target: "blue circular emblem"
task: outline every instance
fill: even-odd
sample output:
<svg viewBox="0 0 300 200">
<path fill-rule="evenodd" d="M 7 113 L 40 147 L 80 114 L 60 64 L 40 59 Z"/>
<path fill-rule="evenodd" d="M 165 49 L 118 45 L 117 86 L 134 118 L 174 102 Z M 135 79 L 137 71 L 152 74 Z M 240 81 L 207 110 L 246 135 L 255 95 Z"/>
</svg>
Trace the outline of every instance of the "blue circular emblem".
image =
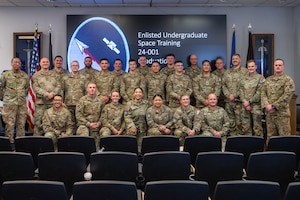
<svg viewBox="0 0 300 200">
<path fill-rule="evenodd" d="M 93 62 L 92 67 L 96 69 L 101 71 L 99 63 L 101 58 L 108 58 L 110 65 L 109 70 L 112 71 L 113 69 L 113 63 L 115 59 L 121 59 L 123 64 L 122 69 L 127 72 L 128 70 L 128 62 L 130 55 L 129 50 L 128 43 L 124 34 L 120 28 L 112 21 L 106 18 L 100 17 L 93 17 L 86 20 L 79 25 L 74 32 L 72 36 L 68 48 L 67 57 L 68 67 L 73 60 L 77 60 L 80 65 L 80 69 L 84 68 L 84 58 L 88 56 L 92 58 Z M 68 71 L 71 71 L 70 66 Z"/>
</svg>

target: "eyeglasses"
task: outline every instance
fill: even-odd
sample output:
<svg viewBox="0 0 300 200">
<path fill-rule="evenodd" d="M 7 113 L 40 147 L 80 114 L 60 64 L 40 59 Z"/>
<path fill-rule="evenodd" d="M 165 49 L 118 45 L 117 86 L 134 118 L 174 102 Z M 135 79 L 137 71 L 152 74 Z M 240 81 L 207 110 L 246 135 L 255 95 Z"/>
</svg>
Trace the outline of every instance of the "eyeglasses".
<svg viewBox="0 0 300 200">
<path fill-rule="evenodd" d="M 21 64 L 21 62 L 13 62 L 13 64 Z"/>
</svg>

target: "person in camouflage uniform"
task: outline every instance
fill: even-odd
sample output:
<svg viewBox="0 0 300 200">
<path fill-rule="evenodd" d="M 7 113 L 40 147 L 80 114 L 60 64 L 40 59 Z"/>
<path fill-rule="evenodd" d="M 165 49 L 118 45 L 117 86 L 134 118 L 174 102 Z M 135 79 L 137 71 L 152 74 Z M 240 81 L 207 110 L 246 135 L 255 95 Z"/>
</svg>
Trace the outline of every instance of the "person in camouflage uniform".
<svg viewBox="0 0 300 200">
<path fill-rule="evenodd" d="M 67 70 L 62 68 L 63 58 L 62 56 L 58 55 L 56 56 L 55 57 L 53 61 L 54 61 L 54 67 L 51 71 L 50 69 L 50 73 L 53 73 L 57 80 L 62 86 L 63 82 L 63 77 L 68 74 L 68 71 Z"/>
<path fill-rule="evenodd" d="M 27 114 L 26 99 L 29 87 L 29 78 L 27 74 L 20 69 L 21 65 L 21 60 L 15 56 L 11 61 L 12 70 L 7 70 L 9 71 L 4 72 L 1 78 L 0 91 L 0 99 L 3 100 L 3 110 L 2 115 L 4 123 L 5 121 L 6 127 L 5 134 L 9 139 L 11 143 L 14 143 L 14 128 L 16 128 L 16 135 L 17 137 L 25 135 L 25 126 Z"/>
<path fill-rule="evenodd" d="M 242 104 L 240 100 L 239 93 L 239 86 L 242 79 L 248 74 L 248 70 L 244 67 L 241 67 L 240 62 L 241 64 L 241 59 L 239 54 L 234 54 L 232 57 L 233 68 L 228 69 L 224 74 L 222 80 L 222 90 L 226 98 L 225 100 L 226 104 L 225 105 L 225 109 L 229 117 L 230 121 L 230 134 L 233 135 L 239 135 L 243 134 L 242 131 L 241 115 L 242 109 Z"/>
<path fill-rule="evenodd" d="M 147 132 L 146 112 L 148 105 L 148 101 L 144 100 L 143 97 L 143 89 L 141 88 L 135 88 L 134 90 L 133 97 L 134 95 L 133 100 L 131 100 L 126 104 L 124 113 L 124 117 L 126 128 L 126 134 L 129 135 L 133 135 L 137 137 L 137 141 L 139 146 L 141 145 L 143 136 L 146 136 Z"/>
<path fill-rule="evenodd" d="M 210 136 L 221 137 L 222 139 L 222 149 L 224 150 L 229 129 L 230 124 L 229 122 L 229 118 L 226 111 L 221 107 L 217 106 L 217 99 L 216 95 L 212 93 L 208 95 L 208 106 L 200 110 L 201 118 L 201 125 L 202 135 L 206 136 Z"/>
<path fill-rule="evenodd" d="M 169 75 L 173 74 L 175 70 L 174 65 L 175 67 L 174 61 L 175 63 L 175 55 L 171 53 L 168 53 L 166 57 L 167 65 L 161 69 L 161 73 L 165 74 L 168 78 Z"/>
<path fill-rule="evenodd" d="M 202 72 L 201 68 L 198 65 L 198 58 L 196 54 L 190 54 L 192 55 L 188 56 L 188 66 L 185 70 L 185 74 L 189 76 L 192 80 L 197 76 L 201 74 Z M 194 106 L 196 105 L 196 100 L 194 95 L 192 92 L 190 99 L 190 104 Z"/>
<path fill-rule="evenodd" d="M 57 80 L 55 75 L 49 71 L 49 66 L 50 64 L 49 59 L 44 57 L 40 61 L 41 70 L 35 73 L 32 77 L 32 87 L 34 92 L 36 96 L 35 106 L 34 121 L 34 135 L 43 135 L 44 133 L 42 127 L 42 117 L 44 113 L 45 110 L 51 107 L 52 107 L 52 101 L 54 96 L 58 94 L 62 95 L 61 85 Z"/>
<path fill-rule="evenodd" d="M 146 116 L 147 123 L 148 127 L 148 131 L 147 135 L 171 135 L 173 132 L 173 111 L 168 106 L 164 105 L 163 104 L 163 100 L 162 96 L 158 94 L 153 97 L 153 105 L 147 109 Z"/>
<path fill-rule="evenodd" d="M 100 120 L 102 110 L 105 104 L 103 100 L 98 96 L 96 95 L 97 89 L 96 84 L 91 82 L 87 85 L 87 95 L 83 96 L 79 101 L 76 107 L 76 113 L 77 125 L 78 127 L 76 133 L 78 135 L 87 136 L 91 136 L 95 138 L 96 146 L 98 147 L 99 140 L 100 136 L 101 121 Z"/>
<path fill-rule="evenodd" d="M 64 107 L 63 106 L 63 100 L 62 96 L 58 95 L 55 95 L 54 99 L 53 97 L 53 107 L 46 110 L 44 113 L 42 120 L 42 127 L 45 133 L 45 137 L 48 137 L 52 139 L 55 146 L 57 143 L 57 138 L 62 137 L 64 137 L 72 135 L 73 133 L 74 122 L 72 120 L 71 113 Z"/>
<path fill-rule="evenodd" d="M 122 61 L 119 59 L 115 59 L 114 62 L 114 71 L 110 72 L 114 75 L 116 83 L 115 82 L 116 86 L 116 90 L 119 91 L 120 91 L 120 88 L 121 80 L 124 74 L 125 74 L 127 73 L 123 71 L 122 68 Z"/>
<path fill-rule="evenodd" d="M 125 104 L 133 98 L 132 95 L 134 93 L 134 89 L 138 87 L 142 88 L 143 91 L 147 91 L 145 89 L 145 81 L 143 75 L 139 73 L 136 70 L 136 66 L 137 68 L 136 62 L 134 59 L 130 59 L 129 62 L 129 73 L 125 74 L 122 79 L 121 81 L 120 92 L 121 96 L 123 99 L 123 104 Z"/>
<path fill-rule="evenodd" d="M 76 126 L 76 119 L 75 115 L 76 105 L 78 103 L 79 99 L 85 95 L 86 91 L 86 86 L 87 82 L 84 76 L 80 74 L 79 75 L 78 69 L 79 71 L 79 62 L 77 61 L 73 61 L 72 60 L 71 65 L 72 72 L 64 76 L 63 81 L 62 89 L 64 93 L 63 98 L 64 96 L 64 102 L 70 112 L 71 112 L 72 120 Z"/>
<path fill-rule="evenodd" d="M 100 130 L 100 135 L 102 136 L 117 135 L 121 135 L 125 129 L 124 112 L 123 106 L 119 103 L 120 97 L 120 95 L 118 91 L 113 91 L 111 94 L 111 103 L 105 105 L 102 111 L 100 120 L 103 126 Z"/>
<path fill-rule="evenodd" d="M 221 57 L 217 57 L 215 63 L 216 70 L 215 70 L 211 73 L 219 77 L 220 80 L 222 81 L 223 76 L 225 72 L 226 71 L 224 67 L 225 67 L 225 65 L 223 59 Z M 225 108 L 225 96 L 222 89 L 221 90 L 220 95 L 218 99 L 218 106 Z"/>
<path fill-rule="evenodd" d="M 255 60 L 247 60 L 247 66 L 249 73 L 240 83 L 240 99 L 243 103 L 242 116 L 242 132 L 246 135 L 250 135 L 263 136 L 262 119 L 261 96 L 261 90 L 263 83 L 266 79 L 261 75 L 256 72 L 257 66 Z"/>
<path fill-rule="evenodd" d="M 291 135 L 290 117 L 290 113 L 289 104 L 295 90 L 295 86 L 294 82 L 291 77 L 287 76 L 284 72 L 284 60 L 280 59 L 276 59 L 274 62 L 274 69 L 275 75 L 268 77 L 263 85 L 261 93 L 261 103 L 266 113 L 267 135 L 267 142 L 271 136 L 286 135 Z"/>
<path fill-rule="evenodd" d="M 221 89 L 221 80 L 216 76 L 210 73 L 211 68 L 210 63 L 207 59 L 202 62 L 202 73 L 194 78 L 192 82 L 193 88 L 193 92 L 196 99 L 196 107 L 199 109 L 203 108 L 208 104 L 207 100 L 208 101 L 207 97 L 210 93 L 214 93 L 217 97 L 220 95 Z"/>
<path fill-rule="evenodd" d="M 85 79 L 89 82 L 94 82 L 95 78 L 99 72 L 99 71 L 93 68 L 92 65 L 92 58 L 90 57 L 85 57 L 84 61 L 85 67 L 83 69 L 79 70 L 79 73 L 84 76 L 85 76 Z"/>
<path fill-rule="evenodd" d="M 137 71 L 143 75 L 145 78 L 146 76 L 150 71 L 150 69 L 147 65 L 147 60 L 146 56 L 140 56 L 138 61 L 139 63 L 139 68 L 138 66 Z"/>
<path fill-rule="evenodd" d="M 155 94 L 160 94 L 165 100 L 165 92 L 166 82 L 167 76 L 164 74 L 160 72 L 160 64 L 156 61 L 154 61 L 151 66 L 151 71 L 146 75 L 145 80 L 147 92 L 146 92 L 148 97 L 147 98 L 150 104 L 150 101 L 151 103 Z"/>
<path fill-rule="evenodd" d="M 200 111 L 190 104 L 190 99 L 189 95 L 182 95 L 180 99 L 180 102 L 181 106 L 176 109 L 174 114 L 174 118 L 173 120 L 175 127 L 174 135 L 178 137 L 179 137 L 180 145 L 182 146 L 184 145 L 185 137 L 188 136 L 192 136 L 200 134 L 201 126 L 201 124 Z"/>
<path fill-rule="evenodd" d="M 188 66 L 185 70 L 185 74 L 189 76 L 192 79 L 201 74 L 202 72 L 201 67 L 198 66 L 198 58 L 196 54 L 191 54 L 188 58 Z"/>
<path fill-rule="evenodd" d="M 181 61 L 176 61 L 175 64 L 175 73 L 168 76 L 167 81 L 166 87 L 167 97 L 168 106 L 171 108 L 176 108 L 180 106 L 180 103 L 179 103 L 181 95 L 186 94 L 191 95 L 192 91 L 192 82 L 189 76 L 185 75 L 183 72 L 183 62 Z"/>
<path fill-rule="evenodd" d="M 110 71 L 108 71 L 109 66 L 109 62 L 107 58 L 102 58 L 100 61 L 101 73 L 100 71 L 96 77 L 95 75 L 95 82 L 97 87 L 98 95 L 98 96 L 102 98 L 105 103 L 108 103 L 109 101 L 109 97 L 112 91 L 115 90 L 116 92 L 117 88 L 117 83 L 115 80 L 114 74 L 113 76 Z"/>
</svg>

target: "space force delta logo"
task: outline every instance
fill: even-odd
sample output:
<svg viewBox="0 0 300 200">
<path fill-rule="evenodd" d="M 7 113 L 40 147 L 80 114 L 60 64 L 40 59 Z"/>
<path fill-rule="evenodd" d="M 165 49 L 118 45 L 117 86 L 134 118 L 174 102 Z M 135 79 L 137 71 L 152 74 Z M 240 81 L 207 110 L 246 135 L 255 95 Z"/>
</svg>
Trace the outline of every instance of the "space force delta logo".
<svg viewBox="0 0 300 200">
<path fill-rule="evenodd" d="M 74 32 L 71 38 L 68 48 L 67 57 L 69 67 L 73 60 L 77 60 L 80 65 L 80 69 L 84 68 L 84 58 L 88 56 L 92 58 L 93 62 L 92 67 L 98 70 L 101 70 L 99 63 L 101 58 L 107 58 L 110 63 L 110 70 L 114 69 L 113 68 L 113 61 L 120 58 L 123 64 L 122 68 L 124 71 L 128 71 L 128 61 L 130 56 L 129 50 L 128 43 L 124 34 L 120 28 L 116 24 L 110 20 L 106 18 L 98 17 L 94 17 L 86 20 L 79 25 Z M 68 71 L 71 71 L 70 66 Z"/>
</svg>

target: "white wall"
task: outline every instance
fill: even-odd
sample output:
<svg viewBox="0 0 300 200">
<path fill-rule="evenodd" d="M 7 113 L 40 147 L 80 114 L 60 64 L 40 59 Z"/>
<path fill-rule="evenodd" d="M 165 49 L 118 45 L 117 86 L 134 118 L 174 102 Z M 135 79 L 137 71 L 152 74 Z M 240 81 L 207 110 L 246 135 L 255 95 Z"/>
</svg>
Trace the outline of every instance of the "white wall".
<svg viewBox="0 0 300 200">
<path fill-rule="evenodd" d="M 66 15 L 71 14 L 85 15 L 89 14 L 93 15 L 118 14 L 157 14 L 163 15 L 174 14 L 182 15 L 189 14 L 223 14 L 227 15 L 227 36 L 228 40 L 227 47 L 227 60 L 229 60 L 231 48 L 232 26 L 234 23 L 236 26 L 236 36 L 237 50 L 241 55 L 245 63 L 248 45 L 248 24 L 251 23 L 252 27 L 252 33 L 275 33 L 275 58 L 281 58 L 285 60 L 286 74 L 290 75 L 295 80 L 297 90 L 296 94 L 300 94 L 300 80 L 296 80 L 297 76 L 300 72 L 298 65 L 300 61 L 298 57 L 300 53 L 300 23 L 298 19 L 300 18 L 300 7 L 294 8 L 270 8 L 266 7 L 258 8 L 220 7 L 203 7 L 181 8 L 177 7 L 171 8 L 154 8 L 136 8 L 103 8 L 99 7 L 93 8 L 30 8 L 6 8 L 0 7 L 0 25 L 1 29 L 0 36 L 0 71 L 10 68 L 10 61 L 13 54 L 13 32 L 33 32 L 36 23 L 38 23 L 39 31 L 43 32 L 43 49 L 42 53 L 44 56 L 48 55 L 48 26 L 52 23 L 52 35 L 53 55 L 62 55 L 65 59 L 66 55 Z"/>
</svg>

